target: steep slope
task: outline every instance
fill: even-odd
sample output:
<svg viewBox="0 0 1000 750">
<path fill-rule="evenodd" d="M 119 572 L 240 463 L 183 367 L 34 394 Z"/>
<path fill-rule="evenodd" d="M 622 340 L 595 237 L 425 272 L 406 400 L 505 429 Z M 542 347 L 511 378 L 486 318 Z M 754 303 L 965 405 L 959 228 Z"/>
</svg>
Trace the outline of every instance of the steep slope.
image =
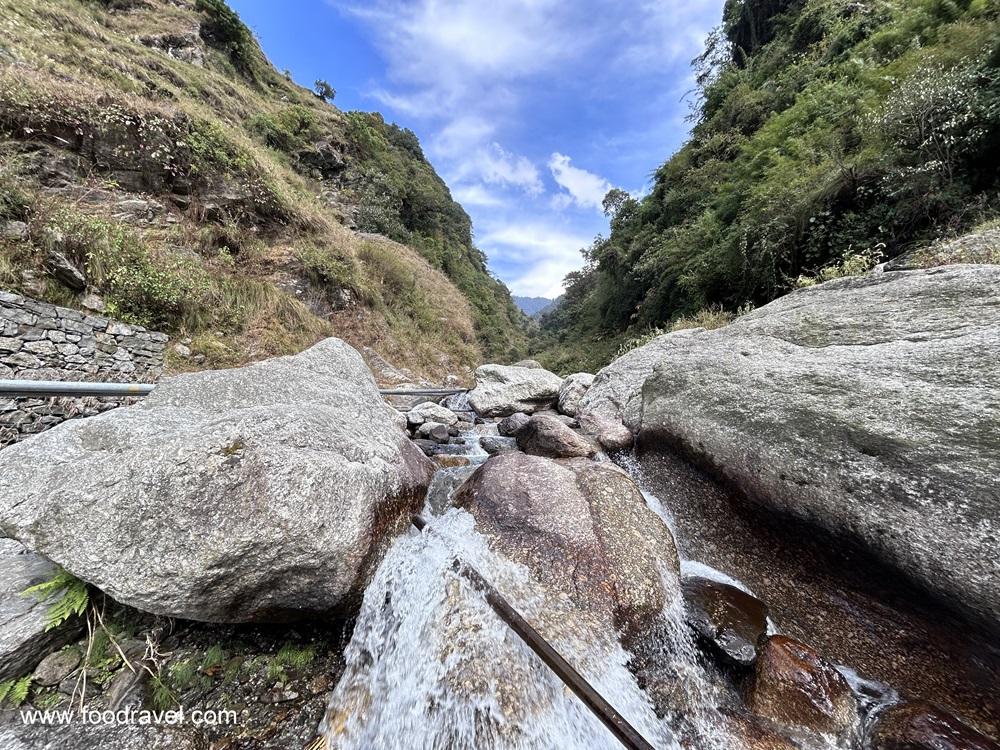
<svg viewBox="0 0 1000 750">
<path fill-rule="evenodd" d="M 160 329 L 190 343 L 192 355 L 177 366 L 232 365 L 257 357 L 296 351 L 333 333 L 430 377 L 463 370 L 488 357 L 516 357 L 522 349 L 521 317 L 504 286 L 490 275 L 483 255 L 472 245 L 470 220 L 425 158 L 414 134 L 367 113 L 344 113 L 274 70 L 245 26 L 221 0 L 0 0 L 0 226 L 0 286 L 69 306 L 103 308 L 108 314 Z"/>
<path fill-rule="evenodd" d="M 657 171 L 652 193 L 638 201 L 617 190 L 606 202 L 612 231 L 585 252 L 589 266 L 568 278 L 565 303 L 542 324 L 549 337 L 539 343 L 544 363 L 572 370 L 579 350 L 606 360 L 624 340 L 709 307 L 732 314 L 745 305 L 760 305 L 813 278 L 851 274 L 940 237 L 953 235 L 996 216 L 1000 151 L 1000 4 L 995 0 L 727 0 L 723 22 L 696 63 L 700 93 L 691 139 Z"/>
</svg>

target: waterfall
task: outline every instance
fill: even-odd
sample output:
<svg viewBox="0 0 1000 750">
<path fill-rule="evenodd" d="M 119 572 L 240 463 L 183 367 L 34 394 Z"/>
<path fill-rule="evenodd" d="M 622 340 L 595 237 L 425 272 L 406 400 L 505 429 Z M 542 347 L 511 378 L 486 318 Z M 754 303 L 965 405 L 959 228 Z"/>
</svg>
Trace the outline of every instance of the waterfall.
<svg viewBox="0 0 1000 750">
<path fill-rule="evenodd" d="M 613 735 L 496 615 L 479 592 L 452 568 L 455 558 L 476 568 L 656 749 L 731 750 L 734 746 L 716 709 L 718 692 L 701 665 L 684 617 L 683 600 L 670 601 L 641 655 L 627 652 L 608 623 L 537 584 L 526 568 L 492 552 L 467 511 L 449 507 L 452 494 L 486 457 L 474 433 L 465 434 L 460 449 L 472 465 L 439 470 L 432 481 L 423 513 L 430 523 L 423 533 L 413 529 L 393 543 L 366 591 L 351 642 L 345 651 L 346 669 L 332 695 L 321 730 L 333 750 L 407 747 L 430 750 L 497 748 L 516 750 L 618 748 Z M 666 716 L 658 717 L 649 693 L 640 688 L 636 675 L 668 685 L 673 703 Z M 649 494 L 646 499 L 669 525 L 669 513 Z"/>
</svg>

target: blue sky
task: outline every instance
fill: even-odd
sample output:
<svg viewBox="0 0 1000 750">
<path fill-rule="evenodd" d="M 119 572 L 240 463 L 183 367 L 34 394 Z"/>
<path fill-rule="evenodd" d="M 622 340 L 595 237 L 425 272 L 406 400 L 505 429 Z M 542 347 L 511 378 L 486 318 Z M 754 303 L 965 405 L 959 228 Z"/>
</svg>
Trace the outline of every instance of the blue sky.
<svg viewBox="0 0 1000 750">
<path fill-rule="evenodd" d="M 428 157 L 473 219 L 476 244 L 488 254 L 492 270 L 518 295 L 557 297 L 565 274 L 583 265 L 579 250 L 608 229 L 599 201 L 612 185 L 636 194 L 647 190 L 652 172 L 681 145 L 688 131 L 686 94 L 693 88 L 690 60 L 700 52 L 706 34 L 721 18 L 723 0 L 363 0 L 299 0 L 282 4 L 267 0 L 230 0 L 279 70 L 288 69 L 297 82 L 308 86 L 321 77 L 337 89 L 336 104 L 343 110 L 378 110 L 389 120 L 416 131 Z"/>
</svg>

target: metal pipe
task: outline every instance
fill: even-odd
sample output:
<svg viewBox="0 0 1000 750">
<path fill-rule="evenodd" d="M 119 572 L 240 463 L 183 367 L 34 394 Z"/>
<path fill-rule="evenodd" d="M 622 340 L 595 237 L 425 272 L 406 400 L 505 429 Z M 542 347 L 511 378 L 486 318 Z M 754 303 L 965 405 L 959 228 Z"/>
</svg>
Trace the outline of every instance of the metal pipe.
<svg viewBox="0 0 1000 750">
<path fill-rule="evenodd" d="M 469 389 L 438 389 L 416 390 L 379 390 L 383 396 L 408 396 L 406 395 L 419 396 L 424 395 L 441 396 L 454 395 L 467 392 Z"/>
<path fill-rule="evenodd" d="M 92 382 L 10 380 L 0 380 L 0 396 L 13 397 L 49 397 L 53 396 L 74 397 L 93 396 L 116 397 L 142 397 L 148 395 L 154 388 L 154 384 Z"/>
<path fill-rule="evenodd" d="M 484 597 L 493 610 L 524 642 L 577 696 L 605 725 L 622 745 L 630 750 L 654 750 L 653 746 L 558 653 L 506 600 L 476 569 L 456 558 L 453 562 L 453 569 L 468 580 Z M 419 514 L 410 518 L 414 526 L 421 531 L 426 527 L 426 522 Z"/>
</svg>

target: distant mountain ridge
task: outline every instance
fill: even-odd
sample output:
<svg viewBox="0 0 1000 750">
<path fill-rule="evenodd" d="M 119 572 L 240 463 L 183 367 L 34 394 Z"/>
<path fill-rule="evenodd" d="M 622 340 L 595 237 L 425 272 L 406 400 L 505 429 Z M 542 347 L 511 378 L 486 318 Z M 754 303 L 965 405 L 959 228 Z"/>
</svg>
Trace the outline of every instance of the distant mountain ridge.
<svg viewBox="0 0 1000 750">
<path fill-rule="evenodd" d="M 532 297 L 514 296 L 513 300 L 517 307 L 528 316 L 533 317 L 541 313 L 551 305 L 554 300 L 549 298 L 541 297 Z"/>
</svg>

